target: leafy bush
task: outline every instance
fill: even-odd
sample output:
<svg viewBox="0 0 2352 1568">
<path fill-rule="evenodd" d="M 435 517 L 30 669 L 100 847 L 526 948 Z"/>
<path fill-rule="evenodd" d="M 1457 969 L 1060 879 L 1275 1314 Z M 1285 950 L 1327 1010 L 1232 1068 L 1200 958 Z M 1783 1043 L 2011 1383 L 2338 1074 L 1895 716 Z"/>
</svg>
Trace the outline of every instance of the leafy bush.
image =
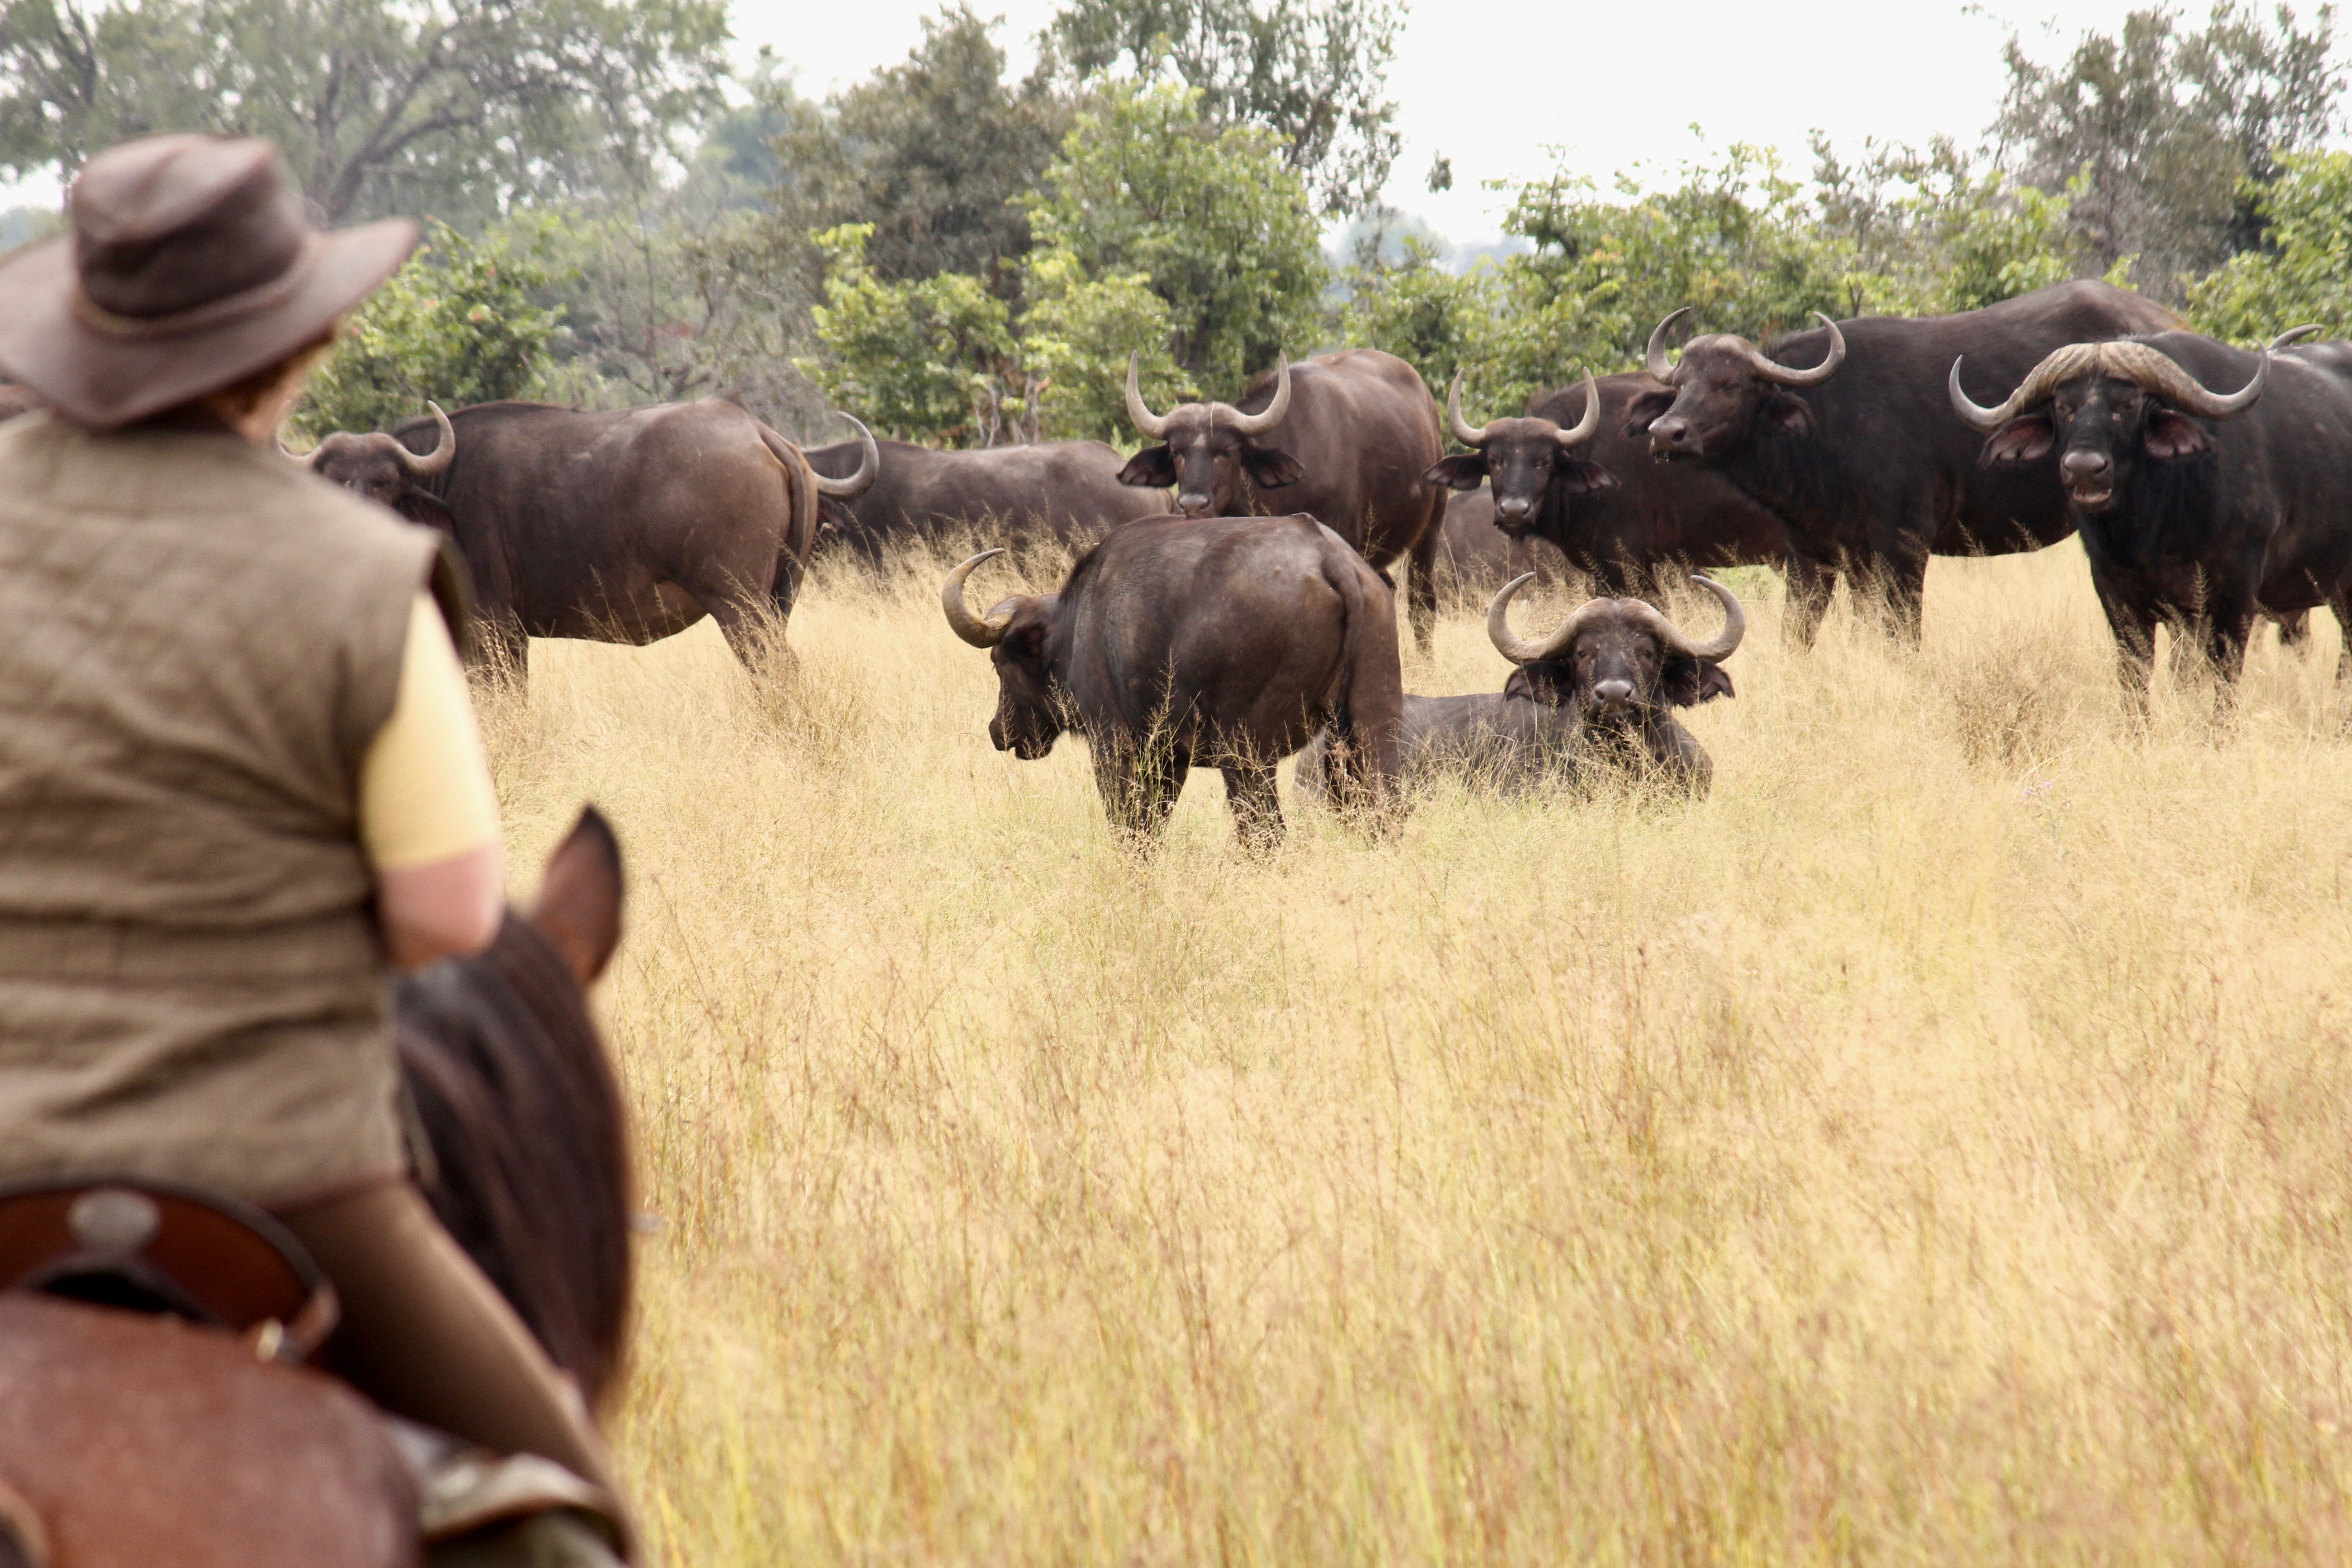
<svg viewBox="0 0 2352 1568">
<path fill-rule="evenodd" d="M 2330 152 L 2282 154 L 2279 179 L 2249 194 L 2268 227 L 2265 249 L 2240 253 L 2188 289 L 2188 311 L 2198 331 L 2249 345 L 2260 344 L 2290 326 L 2318 322 L 2330 339 L 2352 334 L 2352 153 Z"/>
<path fill-rule="evenodd" d="M 548 237 L 544 226 L 522 240 L 470 241 L 445 225 L 436 223 L 425 246 L 350 319 L 333 353 L 317 371 L 295 422 L 313 437 L 333 430 L 380 430 L 419 412 L 428 398 L 448 408 L 522 395 L 543 369 L 562 313 L 535 305 L 533 297 L 551 281 L 542 260 Z"/>
<path fill-rule="evenodd" d="M 908 440 L 957 440 L 988 427 L 1010 384 L 1017 400 L 1024 386 L 1007 305 L 974 276 L 948 272 L 908 283 L 886 280 L 866 263 L 866 247 L 873 225 L 845 225 L 812 236 L 827 262 L 823 303 L 813 308 L 816 331 L 830 354 L 803 361 L 803 367 L 835 403 L 858 414 L 880 432 Z"/>
</svg>

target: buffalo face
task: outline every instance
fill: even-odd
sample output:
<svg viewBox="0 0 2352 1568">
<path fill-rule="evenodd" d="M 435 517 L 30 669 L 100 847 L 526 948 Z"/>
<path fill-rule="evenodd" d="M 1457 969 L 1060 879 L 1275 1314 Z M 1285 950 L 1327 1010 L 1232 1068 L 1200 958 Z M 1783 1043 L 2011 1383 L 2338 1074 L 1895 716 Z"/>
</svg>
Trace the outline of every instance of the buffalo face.
<svg viewBox="0 0 2352 1568">
<path fill-rule="evenodd" d="M 1488 632 L 1497 650 L 1517 666 L 1504 692 L 1575 712 L 1590 727 L 1631 731 L 1647 730 L 1669 710 L 1733 695 L 1732 682 L 1720 663 L 1736 650 L 1745 632 L 1744 610 L 1729 590 L 1701 574 L 1694 578 L 1725 606 L 1726 625 L 1717 637 L 1703 642 L 1690 637 L 1656 608 L 1638 599 L 1593 599 L 1573 612 L 1547 637 L 1524 640 L 1509 631 L 1508 602 L 1533 576 L 1528 574 L 1504 587 L 1489 605 Z"/>
<path fill-rule="evenodd" d="M 1001 602 L 983 617 L 970 611 L 962 587 L 970 574 L 982 563 L 1004 552 L 1001 548 L 981 552 L 962 562 L 946 576 L 941 592 L 941 606 L 951 629 L 971 646 L 989 650 L 999 679 L 999 701 L 989 726 L 990 738 L 998 751 L 1009 750 L 1024 762 L 1045 757 L 1067 725 L 1058 689 L 1049 664 L 1049 642 L 1058 595 L 1018 595 Z"/>
<path fill-rule="evenodd" d="M 2057 450 L 2060 479 L 2073 508 L 2094 514 L 2113 510 L 2139 461 L 2167 462 L 2212 452 L 2213 436 L 2201 420 L 2229 420 L 2252 407 L 2262 393 L 2270 364 L 2270 352 L 2315 329 L 2302 328 L 2283 335 L 2264 350 L 2250 380 L 2234 394 L 2215 394 L 2153 344 L 2126 341 L 2067 345 L 2048 355 L 2000 406 L 1986 409 L 1972 403 L 1960 386 L 1960 360 L 1955 359 L 1947 389 L 1958 416 L 1990 436 L 1979 457 L 1983 464 L 2034 462 Z"/>
<path fill-rule="evenodd" d="M 415 488 L 412 480 L 440 473 L 450 466 L 456 455 L 456 436 L 451 423 L 437 405 L 428 405 L 439 428 L 436 449 L 425 455 L 415 454 L 395 437 L 384 434 L 337 432 L 330 435 L 308 454 L 287 453 L 326 479 L 391 509 L 400 510 L 401 503 Z"/>
<path fill-rule="evenodd" d="M 1145 488 L 1176 487 L 1178 510 L 1189 517 L 1243 515 L 1248 512 L 1244 479 L 1257 489 L 1279 489 L 1300 481 L 1306 472 L 1295 458 L 1259 441 L 1278 427 L 1289 409 L 1290 382 L 1286 363 L 1279 369 L 1273 399 L 1264 412 L 1250 415 L 1224 403 L 1182 404 L 1163 416 L 1153 413 L 1141 398 L 1138 356 L 1131 355 L 1127 388 L 1128 412 L 1140 432 L 1163 443 L 1139 452 L 1117 475 L 1120 483 Z"/>
<path fill-rule="evenodd" d="M 1574 448 L 1589 441 L 1599 426 L 1598 388 L 1589 370 L 1585 377 L 1586 412 L 1576 426 L 1564 430 L 1551 420 L 1528 417 L 1494 419 L 1479 428 L 1469 426 L 1461 412 L 1462 374 L 1458 370 L 1446 400 L 1449 426 L 1455 438 L 1472 450 L 1442 459 L 1423 475 L 1426 482 L 1462 490 L 1475 489 L 1483 479 L 1490 482 L 1496 527 L 1514 539 L 1525 536 L 1550 495 L 1569 496 L 1613 489 L 1619 481 L 1605 467 L 1574 457 Z"/>
<path fill-rule="evenodd" d="M 1779 434 L 1806 435 L 1813 428 L 1810 407 L 1792 391 L 1819 384 L 1838 371 L 1846 353 L 1842 332 L 1827 317 L 1816 317 L 1831 334 L 1828 351 L 1821 364 L 1802 371 L 1776 363 L 1746 338 L 1716 333 L 1691 340 L 1678 363 L 1668 366 L 1664 344 L 1666 331 L 1688 309 L 1669 316 L 1651 335 L 1645 367 L 1664 386 L 1633 399 L 1626 411 L 1626 434 L 1634 439 L 1647 433 L 1654 459 L 1720 461 L 1757 440 Z"/>
</svg>

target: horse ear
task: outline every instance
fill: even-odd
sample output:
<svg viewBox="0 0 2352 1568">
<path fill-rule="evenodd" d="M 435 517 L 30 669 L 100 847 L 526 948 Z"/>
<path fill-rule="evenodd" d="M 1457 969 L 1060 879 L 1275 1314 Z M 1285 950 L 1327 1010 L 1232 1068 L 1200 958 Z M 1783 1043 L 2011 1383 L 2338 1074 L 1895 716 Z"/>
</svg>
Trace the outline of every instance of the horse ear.
<svg viewBox="0 0 2352 1568">
<path fill-rule="evenodd" d="M 528 918 L 553 942 L 583 990 L 603 974 L 622 936 L 625 877 L 620 849 L 608 821 L 593 806 L 588 806 L 564 841 L 551 853 Z"/>
</svg>

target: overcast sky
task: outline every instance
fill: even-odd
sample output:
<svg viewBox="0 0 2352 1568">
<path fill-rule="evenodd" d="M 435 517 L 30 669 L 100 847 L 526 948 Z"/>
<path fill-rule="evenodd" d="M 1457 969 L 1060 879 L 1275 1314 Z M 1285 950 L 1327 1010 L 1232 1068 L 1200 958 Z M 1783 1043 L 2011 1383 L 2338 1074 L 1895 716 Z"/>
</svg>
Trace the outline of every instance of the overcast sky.
<svg viewBox="0 0 2352 1568">
<path fill-rule="evenodd" d="M 1468 5 L 1418 0 L 1404 31 L 1390 81 L 1405 142 L 1388 199 L 1461 243 L 1493 237 L 1505 203 L 1481 183 L 1539 175 L 1553 164 L 1547 146 L 1565 147 L 1576 167 L 1600 177 L 1636 161 L 1674 161 L 1696 149 L 1688 126 L 1698 123 L 1713 146 L 1738 140 L 1780 146 L 1802 174 L 1809 131 L 1825 129 L 1843 147 L 1873 136 L 1916 142 L 1945 130 L 1972 143 L 1995 111 L 2003 80 L 1999 47 L 2013 27 L 2039 58 L 2059 58 L 2085 29 L 2115 30 L 2131 0 L 1991 0 L 1979 7 L 1947 0 L 1786 0 L 1761 5 L 1754 0 L 1626 0 L 1567 6 L 1555 0 L 1496 0 Z M 796 68 L 803 91 L 818 95 L 904 58 L 939 0 L 866 0 L 845 6 L 797 0 L 737 0 L 733 21 L 743 58 L 768 44 Z M 1030 41 L 1056 8 L 1054 0 L 974 0 L 983 15 L 1003 11 L 1002 37 L 1024 69 L 1034 56 Z M 1423 180 L 1439 152 L 1452 158 L 1455 188 L 1433 196 Z M 36 185 L 0 200 L 56 201 L 55 185 Z M 2183 6 L 2201 22 L 2202 0 Z"/>
</svg>

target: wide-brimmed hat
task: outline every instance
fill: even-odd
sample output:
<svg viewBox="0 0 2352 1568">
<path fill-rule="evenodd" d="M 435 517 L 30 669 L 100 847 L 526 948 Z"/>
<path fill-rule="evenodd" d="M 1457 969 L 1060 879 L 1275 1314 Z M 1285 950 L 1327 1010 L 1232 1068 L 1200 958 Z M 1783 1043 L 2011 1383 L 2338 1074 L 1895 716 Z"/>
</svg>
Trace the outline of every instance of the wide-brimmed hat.
<svg viewBox="0 0 2352 1568">
<path fill-rule="evenodd" d="M 94 428 L 114 428 L 227 386 L 297 351 L 355 306 L 404 263 L 418 238 L 415 223 L 396 218 L 331 234 L 316 228 L 277 148 L 263 140 L 171 133 L 122 143 L 89 160 L 68 193 L 68 233 L 0 259 L 0 371 L 26 384 L 67 418 Z"/>
</svg>

